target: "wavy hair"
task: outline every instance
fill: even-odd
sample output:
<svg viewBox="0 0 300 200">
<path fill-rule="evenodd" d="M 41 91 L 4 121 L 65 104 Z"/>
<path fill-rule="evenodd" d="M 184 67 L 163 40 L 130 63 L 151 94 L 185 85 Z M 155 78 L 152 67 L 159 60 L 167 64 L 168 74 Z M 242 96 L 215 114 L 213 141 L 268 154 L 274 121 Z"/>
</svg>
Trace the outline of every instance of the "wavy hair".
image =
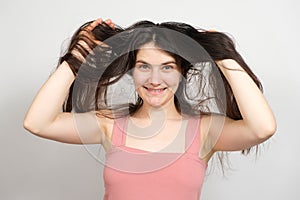
<svg viewBox="0 0 300 200">
<path fill-rule="evenodd" d="M 143 105 L 143 100 L 139 97 L 126 104 L 112 105 L 108 103 L 109 95 L 109 88 L 120 80 L 126 75 L 131 76 L 131 71 L 135 65 L 136 55 L 139 48 L 144 44 L 152 42 L 158 47 L 170 54 L 176 61 L 181 68 L 183 78 L 175 94 L 174 102 L 177 110 L 183 114 L 193 115 L 218 113 L 236 120 L 242 119 L 242 117 L 235 98 L 228 82 L 218 67 L 216 67 L 215 61 L 226 59 L 234 59 L 249 75 L 262 92 L 262 84 L 257 77 L 251 70 L 242 57 L 237 51 L 233 40 L 226 33 L 220 32 L 213 32 L 195 28 L 189 24 L 174 22 L 166 22 L 158 24 L 148 21 L 140 21 L 126 28 L 117 27 L 113 28 L 104 23 L 97 26 L 92 32 L 94 39 L 104 42 L 100 45 L 90 38 L 80 33 L 92 22 L 86 23 L 79 28 L 72 37 L 68 50 L 59 60 L 59 65 L 64 61 L 68 62 L 74 74 L 77 75 L 76 80 L 70 87 L 69 94 L 63 106 L 63 110 L 67 112 L 85 112 L 93 110 L 117 110 L 122 111 L 127 110 L 126 114 L 132 115 Z M 76 49 L 86 59 L 83 61 L 73 56 L 71 50 Z M 92 52 L 77 43 L 81 40 L 84 41 Z M 246 149 L 241 152 L 246 155 L 250 152 L 250 149 Z M 108 117 L 117 117 L 117 115 L 113 116 L 109 115 Z M 205 70 L 208 66 L 210 70 Z M 220 85 L 224 90 L 220 90 Z"/>
</svg>

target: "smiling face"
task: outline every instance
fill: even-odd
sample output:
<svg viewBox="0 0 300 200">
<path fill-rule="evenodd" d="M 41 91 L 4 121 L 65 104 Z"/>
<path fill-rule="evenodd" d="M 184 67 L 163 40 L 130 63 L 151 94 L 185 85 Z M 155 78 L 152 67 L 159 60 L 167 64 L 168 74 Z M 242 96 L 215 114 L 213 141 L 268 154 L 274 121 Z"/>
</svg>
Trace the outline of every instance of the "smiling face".
<svg viewBox="0 0 300 200">
<path fill-rule="evenodd" d="M 147 106 L 157 108 L 169 105 L 174 106 L 174 94 L 178 87 L 179 83 L 181 79 L 180 67 L 176 61 L 171 55 L 155 46 L 153 43 L 149 43 L 142 46 L 137 52 L 135 66 L 133 70 L 133 77 L 136 89 L 139 95 L 143 100 L 143 106 Z"/>
</svg>

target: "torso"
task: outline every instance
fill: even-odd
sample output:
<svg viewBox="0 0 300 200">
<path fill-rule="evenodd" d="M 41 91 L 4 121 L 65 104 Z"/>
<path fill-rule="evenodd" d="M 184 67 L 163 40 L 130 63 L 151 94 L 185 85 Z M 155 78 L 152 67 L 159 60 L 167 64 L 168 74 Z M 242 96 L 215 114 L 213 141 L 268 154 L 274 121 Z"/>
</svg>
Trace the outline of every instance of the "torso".
<svg viewBox="0 0 300 200">
<path fill-rule="evenodd" d="M 113 120 L 111 126 L 110 138 L 108 140 L 112 141 L 112 148 L 106 152 L 106 164 L 104 170 L 105 191 L 104 200 L 131 199 L 129 200 L 150 199 L 172 199 L 176 200 L 189 199 L 199 199 L 207 165 L 206 161 L 199 158 L 200 140 L 201 142 L 200 120 L 196 118 L 181 121 L 171 120 L 167 120 L 165 124 L 158 134 L 147 140 L 141 140 L 127 135 L 131 132 L 128 129 L 128 118 Z M 170 140 L 175 143 L 179 141 L 176 146 L 175 151 L 180 149 L 180 145 L 183 144 L 184 152 L 164 152 L 161 150 L 170 145 Z M 145 130 L 145 126 L 138 131 Z M 160 145 L 153 145 L 157 142 Z"/>
<path fill-rule="evenodd" d="M 180 127 L 185 125 L 183 120 L 166 120 L 164 127 L 159 130 L 159 134 L 153 135 L 147 139 L 143 140 L 132 137 L 127 135 L 126 140 L 126 146 L 132 148 L 139 149 L 152 152 L 158 152 L 164 147 L 168 145 L 176 136 L 179 132 Z M 112 140 L 112 136 L 114 123 L 114 119 L 105 118 L 103 121 L 103 117 L 99 122 L 101 130 L 106 135 L 106 140 L 102 140 L 103 142 L 102 146 L 110 146 Z M 208 134 L 210 120 L 210 116 L 201 116 L 200 124 L 201 136 L 201 141 L 205 141 Z M 140 127 L 149 127 L 149 122 L 134 118 L 130 117 L 131 122 L 138 125 Z M 207 163 L 214 154 L 212 149 L 210 152 L 206 153 L 206 156 L 201 159 Z"/>
</svg>

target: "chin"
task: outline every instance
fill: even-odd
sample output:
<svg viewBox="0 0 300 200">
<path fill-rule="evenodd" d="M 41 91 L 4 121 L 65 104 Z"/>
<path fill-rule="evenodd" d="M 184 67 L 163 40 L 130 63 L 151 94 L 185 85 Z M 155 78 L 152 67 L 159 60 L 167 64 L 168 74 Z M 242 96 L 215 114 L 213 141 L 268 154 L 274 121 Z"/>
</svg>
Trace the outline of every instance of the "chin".
<svg viewBox="0 0 300 200">
<path fill-rule="evenodd" d="M 149 106 L 156 109 L 159 109 L 163 107 L 163 104 L 150 104 Z"/>
<path fill-rule="evenodd" d="M 147 101 L 144 101 L 144 103 L 148 104 L 150 107 L 159 109 L 160 108 L 161 108 L 171 103 L 169 102 L 173 100 L 169 99 L 171 100 L 162 100 L 164 99 L 154 100 L 152 98 L 152 102 L 151 100 Z"/>
<path fill-rule="evenodd" d="M 151 107 L 155 108 L 159 108 L 163 107 L 163 103 L 161 102 L 147 102 L 148 106 Z"/>
</svg>

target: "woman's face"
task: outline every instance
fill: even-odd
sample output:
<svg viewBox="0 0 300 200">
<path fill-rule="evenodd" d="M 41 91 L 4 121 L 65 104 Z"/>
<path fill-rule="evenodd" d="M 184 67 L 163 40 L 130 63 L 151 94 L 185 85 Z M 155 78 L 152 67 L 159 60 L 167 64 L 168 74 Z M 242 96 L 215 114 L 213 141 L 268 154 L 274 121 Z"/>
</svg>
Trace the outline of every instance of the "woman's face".
<svg viewBox="0 0 300 200">
<path fill-rule="evenodd" d="M 174 102 L 174 94 L 178 87 L 179 83 L 181 79 L 180 67 L 176 62 L 175 58 L 166 52 L 158 48 L 152 43 L 149 43 L 144 45 L 138 50 L 136 58 L 135 66 L 133 72 L 133 77 L 136 89 L 139 95 L 143 99 L 143 103 L 149 106 L 154 107 L 160 107 Z"/>
</svg>

